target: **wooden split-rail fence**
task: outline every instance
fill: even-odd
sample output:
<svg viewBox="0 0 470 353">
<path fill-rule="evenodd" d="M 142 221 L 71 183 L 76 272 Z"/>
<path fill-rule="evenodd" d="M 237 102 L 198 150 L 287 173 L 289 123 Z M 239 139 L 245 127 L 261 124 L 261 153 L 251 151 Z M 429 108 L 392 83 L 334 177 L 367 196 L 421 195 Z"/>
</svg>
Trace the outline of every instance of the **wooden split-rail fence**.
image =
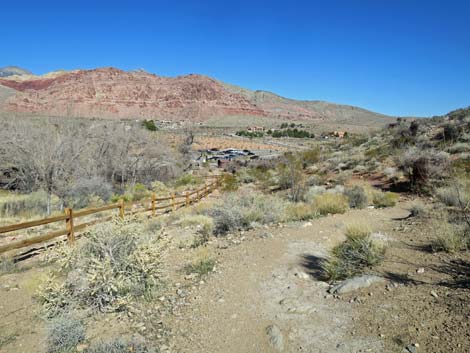
<svg viewBox="0 0 470 353">
<path fill-rule="evenodd" d="M 177 194 L 173 193 L 166 197 L 158 197 L 153 192 L 151 198 L 137 201 L 125 202 L 122 198 L 119 202 L 95 208 L 89 208 L 76 211 L 70 208 L 65 208 L 65 213 L 62 215 L 54 216 L 42 219 L 0 227 L 0 236 L 4 236 L 8 233 L 29 229 L 35 227 L 63 222 L 66 228 L 19 240 L 15 240 L 19 235 L 14 235 L 6 236 L 12 238 L 13 240 L 0 245 L 0 254 L 6 252 L 31 246 L 37 244 L 51 241 L 53 239 L 67 235 L 68 244 L 73 244 L 78 233 L 82 232 L 88 227 L 100 223 L 106 222 L 117 216 L 113 215 L 103 217 L 84 223 L 76 224 L 77 219 L 111 210 L 118 210 L 118 217 L 123 218 L 127 215 L 149 212 L 152 217 L 157 216 L 157 212 L 161 214 L 174 211 L 181 207 L 186 207 L 194 203 L 198 202 L 203 198 L 211 193 L 221 185 L 222 179 L 221 176 L 206 177 L 206 180 L 214 179 L 209 182 L 205 182 L 204 186 L 198 189 Z M 137 206 L 137 209 L 132 209 Z"/>
</svg>

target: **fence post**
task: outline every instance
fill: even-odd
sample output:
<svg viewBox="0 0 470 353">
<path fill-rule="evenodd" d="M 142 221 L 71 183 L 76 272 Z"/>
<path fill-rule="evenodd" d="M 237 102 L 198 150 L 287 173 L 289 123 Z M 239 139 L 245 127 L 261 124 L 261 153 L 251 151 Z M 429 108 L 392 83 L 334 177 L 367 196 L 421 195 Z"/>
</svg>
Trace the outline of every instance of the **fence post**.
<svg viewBox="0 0 470 353">
<path fill-rule="evenodd" d="M 175 193 L 172 193 L 171 198 L 172 196 L 172 208 L 174 212 L 176 209 L 175 197 Z"/>
<path fill-rule="evenodd" d="M 156 197 L 155 193 L 152 193 L 151 207 L 152 211 L 152 216 L 153 218 L 156 214 Z"/>
<path fill-rule="evenodd" d="M 198 189 L 196 189 L 196 197 L 197 203 L 200 199 L 200 190 Z"/>
<path fill-rule="evenodd" d="M 124 206 L 125 208 L 124 201 L 125 200 L 121 199 L 119 201 L 119 215 L 121 219 L 124 219 L 125 211 Z"/>
<path fill-rule="evenodd" d="M 203 196 L 207 196 L 209 189 L 209 187 L 206 181 L 205 183 Z"/>
<path fill-rule="evenodd" d="M 189 192 L 187 191 L 185 194 L 185 205 L 187 208 L 190 204 Z"/>
<path fill-rule="evenodd" d="M 71 245 L 75 242 L 74 228 L 73 223 L 73 210 L 70 208 L 65 208 L 65 213 L 67 217 L 66 220 L 66 228 L 67 234 L 68 244 Z"/>
</svg>

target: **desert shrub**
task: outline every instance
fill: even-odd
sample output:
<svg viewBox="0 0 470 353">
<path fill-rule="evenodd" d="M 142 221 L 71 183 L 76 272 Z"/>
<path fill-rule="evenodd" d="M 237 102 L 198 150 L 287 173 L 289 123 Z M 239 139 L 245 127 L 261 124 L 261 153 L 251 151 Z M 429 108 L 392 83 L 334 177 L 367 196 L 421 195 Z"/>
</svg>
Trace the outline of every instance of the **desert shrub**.
<svg viewBox="0 0 470 353">
<path fill-rule="evenodd" d="M 69 314 L 64 314 L 55 318 L 48 324 L 47 331 L 47 353 L 68 353 L 75 352 L 76 346 L 85 340 L 85 335 L 86 331 L 82 321 Z"/>
<path fill-rule="evenodd" d="M 331 257 L 322 264 L 323 271 L 328 280 L 334 281 L 349 278 L 361 273 L 367 268 L 378 264 L 384 259 L 385 249 L 382 245 L 371 239 L 369 235 L 363 230 L 355 229 L 352 236 L 347 236 L 347 240 L 332 249 Z"/>
<path fill-rule="evenodd" d="M 442 179 L 448 174 L 449 158 L 449 154 L 443 151 L 427 150 L 423 150 L 415 148 L 410 148 L 398 157 L 396 162 L 399 167 L 403 171 L 410 181 L 412 189 L 419 191 L 426 191 L 426 188 L 432 183 Z"/>
<path fill-rule="evenodd" d="M 470 249 L 470 233 L 468 227 L 451 223 L 448 221 L 447 217 L 439 219 L 435 219 L 432 221 L 430 231 L 432 232 L 434 239 L 431 244 L 433 251 L 443 251 L 451 253 Z"/>
<path fill-rule="evenodd" d="M 422 202 L 416 201 L 411 206 L 409 210 L 410 212 L 410 216 L 413 217 L 420 218 L 424 217 L 428 214 L 428 210 L 427 210 L 425 205 Z"/>
<path fill-rule="evenodd" d="M 446 186 L 436 189 L 436 195 L 441 202 L 448 206 L 459 207 L 464 208 L 470 206 L 470 181 L 462 179 L 460 180 L 454 180 Z"/>
<path fill-rule="evenodd" d="M 283 160 L 278 166 L 279 186 L 283 189 L 288 189 L 288 195 L 291 201 L 297 202 L 302 200 L 305 194 L 306 190 L 306 178 L 303 171 L 303 161 L 295 155 L 291 153 L 286 153 Z"/>
<path fill-rule="evenodd" d="M 169 190 L 167 186 L 163 183 L 159 181 L 155 181 L 151 183 L 151 190 L 157 194 L 162 195 L 167 195 L 169 192 Z"/>
<path fill-rule="evenodd" d="M 204 183 L 204 179 L 202 177 L 191 174 L 184 174 L 175 181 L 174 184 L 175 187 L 179 187 L 193 185 L 199 185 Z"/>
<path fill-rule="evenodd" d="M 73 247 L 63 247 L 57 251 L 56 256 L 59 270 L 51 275 L 50 279 L 41 288 L 38 294 L 46 314 L 52 317 L 72 305 L 86 307 L 105 312 L 125 310 L 129 301 L 149 297 L 162 285 L 162 263 L 161 258 L 165 248 L 165 243 L 162 237 L 147 234 L 144 225 L 135 219 L 121 220 L 117 219 L 113 221 L 96 226 L 88 231 L 83 239 Z"/>
<path fill-rule="evenodd" d="M 163 227 L 163 223 L 161 219 L 150 219 L 145 225 L 145 232 L 152 234 L 159 232 Z"/>
<path fill-rule="evenodd" d="M 447 151 L 452 154 L 454 154 L 466 152 L 470 150 L 470 146 L 469 146 L 468 142 L 459 142 L 447 148 Z"/>
<path fill-rule="evenodd" d="M 249 192 L 245 193 L 228 193 L 209 211 L 209 215 L 214 219 L 215 226 L 214 230 L 215 234 L 223 234 L 230 231 L 246 229 L 250 228 L 253 222 L 264 224 L 279 222 L 284 215 L 285 205 L 280 199 L 270 196 L 255 192 Z"/>
<path fill-rule="evenodd" d="M 308 150 L 301 153 L 300 157 L 305 166 L 310 165 L 317 163 L 320 159 L 320 150 L 317 146 L 317 148 L 313 148 Z"/>
<path fill-rule="evenodd" d="M 186 265 L 184 269 L 187 274 L 197 273 L 201 276 L 206 275 L 211 272 L 213 271 L 215 264 L 216 263 L 214 259 L 201 259 L 190 264 Z"/>
<path fill-rule="evenodd" d="M 348 201 L 346 197 L 342 194 L 330 193 L 326 193 L 324 194 L 318 195 L 313 198 L 313 203 L 314 209 L 318 211 L 321 215 L 334 214 L 338 214 L 346 212 L 348 208 Z"/>
<path fill-rule="evenodd" d="M 373 195 L 373 205 L 379 208 L 391 207 L 395 206 L 399 198 L 399 195 L 395 193 L 391 192 L 383 192 L 379 190 L 376 190 Z"/>
<path fill-rule="evenodd" d="M 324 194 L 326 192 L 326 188 L 323 186 L 313 186 L 311 187 L 310 187 L 304 197 L 306 202 L 312 203 L 315 197 L 318 195 Z"/>
<path fill-rule="evenodd" d="M 158 351 L 150 347 L 143 343 L 133 342 L 127 342 L 119 339 L 109 342 L 101 342 L 94 345 L 87 349 L 86 349 L 85 353 L 130 353 L 128 352 L 137 353 L 155 353 Z"/>
<path fill-rule="evenodd" d="M 238 180 L 236 176 L 232 174 L 225 174 L 222 178 L 222 185 L 221 190 L 225 192 L 232 192 L 237 190 L 239 186 Z"/>
<path fill-rule="evenodd" d="M 14 272 L 17 268 L 14 262 L 13 258 L 2 255 L 0 255 L 0 274 Z"/>
<path fill-rule="evenodd" d="M 128 195 L 128 199 L 131 200 L 135 201 L 142 200 L 142 199 L 150 197 L 150 192 L 145 185 L 144 185 L 140 183 L 137 183 L 133 185 L 129 185 L 126 190 L 126 195 Z"/>
<path fill-rule="evenodd" d="M 318 213 L 311 204 L 303 203 L 294 203 L 288 205 L 285 212 L 286 214 L 285 219 L 288 221 L 303 221 L 312 219 L 317 217 Z"/>
<path fill-rule="evenodd" d="M 144 128 L 145 128 L 150 131 L 156 131 L 158 130 L 156 125 L 155 124 L 153 120 L 143 120 L 142 124 Z"/>
<path fill-rule="evenodd" d="M 246 184 L 255 182 L 256 180 L 255 176 L 253 174 L 252 169 L 245 168 L 241 168 L 237 173 L 238 180 L 242 183 Z"/>
<path fill-rule="evenodd" d="M 368 198 L 366 193 L 363 187 L 357 185 L 347 189 L 344 192 L 347 197 L 349 202 L 349 206 L 352 208 L 356 208 L 361 209 L 367 206 L 368 204 Z"/>
<path fill-rule="evenodd" d="M 214 220 L 210 217 L 202 215 L 184 215 L 181 219 L 176 222 L 176 224 L 185 227 L 187 226 L 196 227 L 198 231 L 201 235 L 208 236 L 213 233 L 214 227 Z"/>
</svg>

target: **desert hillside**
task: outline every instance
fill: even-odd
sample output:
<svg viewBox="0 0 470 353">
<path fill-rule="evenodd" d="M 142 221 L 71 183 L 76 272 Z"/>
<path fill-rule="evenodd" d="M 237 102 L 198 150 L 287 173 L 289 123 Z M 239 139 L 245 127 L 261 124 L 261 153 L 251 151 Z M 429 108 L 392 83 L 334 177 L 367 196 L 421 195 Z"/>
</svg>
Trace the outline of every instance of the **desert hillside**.
<svg viewBox="0 0 470 353">
<path fill-rule="evenodd" d="M 0 89 L 10 88 L 16 91 L 0 101 L 0 109 L 7 112 L 28 113 L 70 117 L 81 117 L 182 120 L 203 121 L 214 117 L 221 118 L 228 116 L 245 116 L 264 117 L 287 120 L 300 120 L 321 123 L 330 123 L 334 122 L 363 125 L 383 125 L 390 121 L 389 117 L 359 108 L 320 101 L 299 101 L 285 98 L 269 92 L 249 90 L 223 83 L 209 77 L 194 74 L 172 78 L 159 76 L 143 71 L 124 71 L 113 68 L 101 68 L 93 70 L 58 71 L 41 76 L 34 76 L 25 71 L 18 71 L 0 79 Z"/>
</svg>

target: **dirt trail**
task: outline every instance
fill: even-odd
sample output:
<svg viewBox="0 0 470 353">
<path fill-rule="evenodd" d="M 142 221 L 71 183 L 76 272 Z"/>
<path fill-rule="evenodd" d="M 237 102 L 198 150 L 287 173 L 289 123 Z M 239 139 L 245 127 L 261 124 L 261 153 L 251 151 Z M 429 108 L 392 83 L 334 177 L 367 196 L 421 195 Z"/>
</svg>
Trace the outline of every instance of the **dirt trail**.
<svg viewBox="0 0 470 353">
<path fill-rule="evenodd" d="M 192 291 L 188 304 L 173 324 L 174 344 L 170 351 L 179 352 L 229 353 L 250 352 L 275 352 L 282 348 L 282 352 L 377 352 L 384 351 L 379 337 L 359 336 L 354 331 L 353 307 L 346 302 L 335 300 L 326 293 L 327 284 L 315 279 L 314 273 L 318 263 L 318 257 L 324 256 L 329 249 L 343 239 L 343 232 L 346 224 L 357 222 L 366 222 L 375 230 L 380 231 L 395 218 L 408 216 L 405 204 L 396 207 L 380 210 L 372 209 L 351 211 L 346 214 L 326 217 L 298 226 L 291 226 L 254 231 L 244 234 L 245 240 L 226 249 L 219 244 L 219 263 L 216 273 L 210 275 L 204 283 Z M 280 329 L 281 334 L 276 336 L 278 344 L 277 349 L 269 342 L 266 327 L 273 325 Z M 259 237 L 268 233 L 268 237 Z M 283 342 L 279 344 L 280 335 Z"/>
</svg>

